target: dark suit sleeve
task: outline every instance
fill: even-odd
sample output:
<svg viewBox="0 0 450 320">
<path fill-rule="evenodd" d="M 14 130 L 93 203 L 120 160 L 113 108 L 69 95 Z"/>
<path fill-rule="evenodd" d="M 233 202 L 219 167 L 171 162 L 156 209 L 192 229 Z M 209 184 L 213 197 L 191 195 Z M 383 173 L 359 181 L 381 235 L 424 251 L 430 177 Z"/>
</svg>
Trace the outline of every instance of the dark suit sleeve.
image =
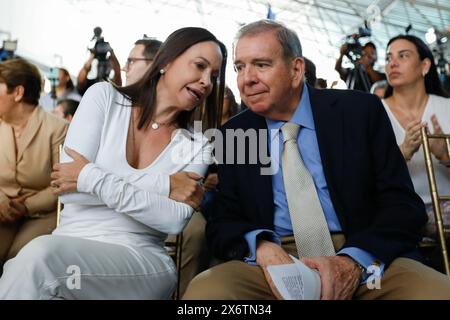
<svg viewBox="0 0 450 320">
<path fill-rule="evenodd" d="M 374 96 L 369 96 L 369 116 L 368 131 L 372 164 L 372 172 L 375 182 L 372 193 L 374 197 L 373 205 L 374 214 L 368 228 L 355 232 L 348 236 L 345 247 L 357 247 L 367 251 L 383 261 L 388 266 L 395 258 L 408 253 L 415 249 L 420 238 L 419 232 L 426 222 L 427 218 L 424 205 L 420 197 L 416 194 L 405 162 L 396 142 L 390 121 L 384 108 L 378 98 Z"/>
<path fill-rule="evenodd" d="M 241 260 L 248 254 L 249 250 L 248 245 L 244 237 L 247 232 L 258 229 L 258 227 L 248 222 L 242 209 L 241 197 L 239 197 L 239 190 L 238 165 L 232 164 L 218 164 L 218 179 L 219 177 L 218 191 L 206 215 L 208 218 L 206 229 L 206 235 L 208 244 L 214 256 L 222 260 Z M 223 159 L 226 159 L 226 140 L 225 129 L 222 129 L 222 134 L 224 138 L 223 148 L 219 148 L 223 151 Z M 219 146 L 215 145 L 216 158 L 218 158 L 217 154 Z"/>
</svg>

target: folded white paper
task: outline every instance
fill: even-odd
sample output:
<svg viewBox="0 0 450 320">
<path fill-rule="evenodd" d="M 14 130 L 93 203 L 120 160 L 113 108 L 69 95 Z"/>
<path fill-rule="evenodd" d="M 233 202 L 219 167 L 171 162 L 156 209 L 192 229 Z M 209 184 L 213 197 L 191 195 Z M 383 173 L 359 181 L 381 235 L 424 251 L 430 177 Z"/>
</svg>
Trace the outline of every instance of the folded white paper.
<svg viewBox="0 0 450 320">
<path fill-rule="evenodd" d="M 291 264 L 275 265 L 268 266 L 267 269 L 277 289 L 285 300 L 319 300 L 321 293 L 321 282 L 319 274 L 316 270 L 310 268 L 296 258 L 292 256 L 291 257 L 295 262 Z"/>
</svg>

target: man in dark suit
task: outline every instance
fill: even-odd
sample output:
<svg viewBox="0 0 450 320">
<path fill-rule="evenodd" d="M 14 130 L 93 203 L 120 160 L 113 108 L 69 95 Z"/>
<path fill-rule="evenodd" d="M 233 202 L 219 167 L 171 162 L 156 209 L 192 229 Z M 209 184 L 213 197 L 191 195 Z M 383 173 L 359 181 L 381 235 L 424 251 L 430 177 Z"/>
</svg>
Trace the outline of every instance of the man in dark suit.
<svg viewBox="0 0 450 320">
<path fill-rule="evenodd" d="M 224 149 L 216 148 L 216 154 L 224 163 L 219 166 L 219 190 L 206 231 L 209 245 L 217 258 L 227 261 L 200 274 L 191 283 L 183 299 L 272 299 L 280 296 L 267 271 L 267 266 L 292 263 L 290 255 L 299 255 L 304 263 L 321 274 L 321 299 L 409 299 L 450 299 L 450 281 L 448 277 L 429 268 L 411 258 L 420 238 L 419 231 L 426 221 L 424 205 L 414 191 L 404 160 L 397 146 L 389 120 L 378 97 L 355 91 L 316 90 L 304 84 L 304 62 L 296 33 L 276 22 L 263 20 L 244 26 L 236 38 L 234 62 L 238 77 L 238 85 L 242 99 L 249 109 L 230 120 L 221 130 L 224 138 Z M 311 181 L 310 197 L 305 197 L 302 189 L 295 189 L 296 178 L 288 155 L 292 155 L 292 145 L 302 160 L 293 168 L 308 172 L 299 179 Z M 310 217 L 301 211 L 300 222 L 295 208 L 305 206 L 315 212 L 318 206 L 326 232 L 318 235 L 316 220 L 309 226 Z M 256 139 L 248 138 L 243 145 L 229 142 L 243 132 L 257 132 Z M 260 155 L 267 144 L 270 152 L 270 170 L 264 165 L 268 162 L 261 155 L 254 164 L 254 153 Z M 382 277 L 380 285 L 374 285 L 372 272 L 377 270 Z M 295 242 L 287 243 L 294 233 Z M 307 205 L 317 202 L 316 207 Z"/>
</svg>

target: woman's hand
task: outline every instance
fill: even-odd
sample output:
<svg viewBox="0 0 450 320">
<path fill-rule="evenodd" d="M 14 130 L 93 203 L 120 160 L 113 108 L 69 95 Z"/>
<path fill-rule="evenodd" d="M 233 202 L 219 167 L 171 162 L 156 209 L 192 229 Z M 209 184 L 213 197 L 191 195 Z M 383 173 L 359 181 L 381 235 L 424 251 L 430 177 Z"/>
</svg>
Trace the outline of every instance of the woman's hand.
<svg viewBox="0 0 450 320">
<path fill-rule="evenodd" d="M 407 161 L 411 159 L 414 154 L 419 148 L 421 144 L 421 133 L 420 129 L 426 125 L 419 120 L 415 120 L 407 124 L 405 132 L 405 138 L 403 142 L 400 146 L 400 149 L 404 157 Z"/>
<path fill-rule="evenodd" d="M 438 160 L 442 161 L 449 160 L 447 149 L 447 147 L 444 139 L 430 139 L 430 143 L 429 141 L 431 151 Z M 433 127 L 433 133 L 436 134 L 443 134 L 442 128 L 441 127 L 437 119 L 436 115 L 433 114 L 431 118 L 431 122 Z"/>
<path fill-rule="evenodd" d="M 0 222 L 5 223 L 12 223 L 18 220 L 23 217 L 28 215 L 28 210 L 24 203 L 26 197 L 20 197 L 18 198 L 10 199 L 9 198 L 7 202 L 3 201 L 0 205 Z"/>
<path fill-rule="evenodd" d="M 6 196 L 2 197 L 0 197 L 0 222 L 1 220 L 2 215 L 6 214 L 10 209 L 10 199 Z"/>
<path fill-rule="evenodd" d="M 170 175 L 170 191 L 169 198 L 173 200 L 187 204 L 196 210 L 198 209 L 202 201 L 204 192 L 202 187 L 199 182 L 203 177 L 193 172 L 177 172 L 177 173 Z"/>
<path fill-rule="evenodd" d="M 77 183 L 78 177 L 84 166 L 90 162 L 83 156 L 70 148 L 66 147 L 65 152 L 74 160 L 73 162 L 56 164 L 52 167 L 54 171 L 51 174 L 52 182 L 51 180 L 51 185 L 53 188 L 53 193 L 56 195 L 60 195 L 64 193 L 77 191 Z"/>
<path fill-rule="evenodd" d="M 205 181 L 203 186 L 206 192 L 207 191 L 213 191 L 216 189 L 218 182 L 218 174 L 216 173 L 209 173 Z"/>
<path fill-rule="evenodd" d="M 10 212 L 11 208 L 10 203 L 10 199 L 6 197 L 2 198 L 1 197 L 0 206 L 0 223 L 3 223 L 10 222 Z"/>
</svg>

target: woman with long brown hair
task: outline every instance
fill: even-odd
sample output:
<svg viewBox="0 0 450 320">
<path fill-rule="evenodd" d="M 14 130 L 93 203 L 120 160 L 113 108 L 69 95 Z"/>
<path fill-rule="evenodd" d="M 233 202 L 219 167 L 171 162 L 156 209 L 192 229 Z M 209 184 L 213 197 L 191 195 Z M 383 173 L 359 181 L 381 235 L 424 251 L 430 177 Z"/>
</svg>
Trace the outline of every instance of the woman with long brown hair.
<svg viewBox="0 0 450 320">
<path fill-rule="evenodd" d="M 76 101 L 80 101 L 81 97 L 78 93 L 71 78 L 70 74 L 67 69 L 63 68 L 57 68 L 58 75 L 58 79 L 51 79 L 52 84 L 51 87 L 51 92 L 45 94 L 40 98 L 39 103 L 46 111 L 51 111 L 57 106 L 58 102 L 67 99 L 75 100 Z"/>
<path fill-rule="evenodd" d="M 388 80 L 388 85 L 383 103 L 391 121 L 398 144 L 407 164 L 414 185 L 415 191 L 419 194 L 426 205 L 429 218 L 426 232 L 428 236 L 433 236 L 435 232 L 434 217 L 429 186 L 426 171 L 424 155 L 421 144 L 421 128 L 427 125 L 430 132 L 450 134 L 450 100 L 441 85 L 432 52 L 422 40 L 412 35 L 401 35 L 393 38 L 388 42 L 386 72 Z M 450 171 L 443 164 L 448 160 L 447 148 L 443 139 L 430 140 L 430 144 L 438 189 L 441 194 L 450 194 Z M 450 201 L 442 203 L 443 218 L 446 224 L 450 224 Z"/>
<path fill-rule="evenodd" d="M 53 175 L 54 193 L 60 194 L 65 207 L 61 215 L 61 224 L 52 235 L 36 239 L 23 249 L 17 257 L 5 265 L 5 272 L 0 281 L 0 298 L 85 299 L 168 299 L 176 285 L 175 265 L 163 246 L 166 235 L 180 233 L 202 198 L 202 189 L 198 182 L 205 173 L 212 156 L 212 147 L 203 134 L 190 132 L 194 120 L 203 120 L 203 130 L 217 126 L 222 107 L 226 57 L 226 48 L 208 31 L 201 28 L 182 28 L 171 34 L 158 52 L 152 65 L 141 80 L 127 87 L 118 88 L 108 83 L 96 84 L 86 92 L 69 129 L 61 165 L 56 166 Z M 79 288 L 71 291 L 65 283 L 69 265 L 79 274 Z M 37 271 L 26 273 L 24 268 Z"/>
</svg>

